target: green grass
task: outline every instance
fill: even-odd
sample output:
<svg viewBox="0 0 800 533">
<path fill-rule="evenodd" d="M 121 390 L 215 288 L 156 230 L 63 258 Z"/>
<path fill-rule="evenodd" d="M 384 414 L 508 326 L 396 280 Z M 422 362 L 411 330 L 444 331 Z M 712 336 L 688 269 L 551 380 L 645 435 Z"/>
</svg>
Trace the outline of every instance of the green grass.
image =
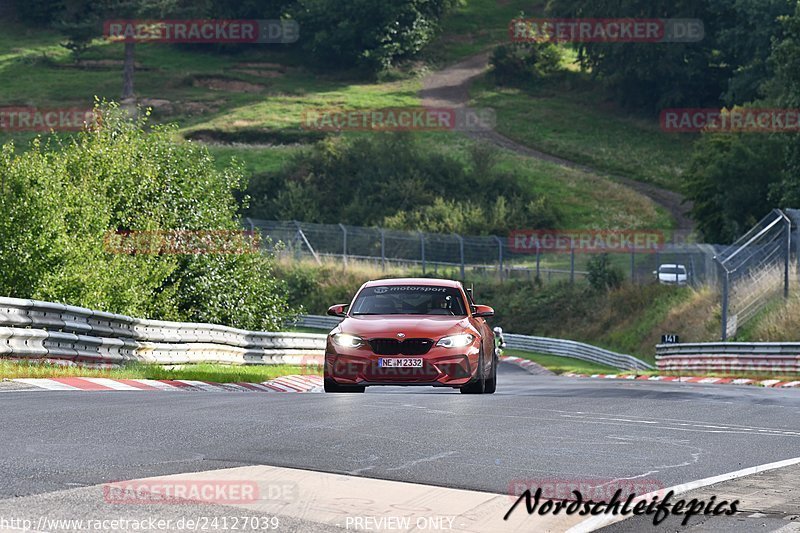
<svg viewBox="0 0 800 533">
<path fill-rule="evenodd" d="M 520 143 L 563 158 L 590 166 L 600 171 L 654 184 L 674 190 L 679 188 L 681 176 L 687 165 L 693 136 L 662 133 L 657 117 L 645 117 L 627 113 L 607 100 L 594 82 L 586 79 L 584 73 L 564 72 L 536 89 L 498 88 L 486 77 L 472 87 L 473 105 L 494 108 L 497 114 L 498 131 Z"/>
<path fill-rule="evenodd" d="M 201 364 L 180 366 L 171 369 L 156 365 L 133 364 L 117 369 L 96 369 L 72 366 L 68 367 L 50 364 L 22 363 L 0 361 L 0 379 L 74 377 L 98 377 L 116 379 L 194 380 L 220 383 L 239 382 L 249 382 L 258 383 L 270 380 L 281 376 L 301 374 L 321 374 L 321 367 L 312 366 L 268 365 L 259 365 L 237 366 L 213 364 Z"/>
<path fill-rule="evenodd" d="M 449 63 L 478 53 L 495 44 L 509 41 L 508 27 L 511 21 L 522 13 L 527 17 L 539 15 L 543 12 L 545 2 L 538 0 L 466 0 L 447 16 L 442 25 L 442 35 L 433 42 L 425 51 L 427 58 L 438 63 Z"/>
<path fill-rule="evenodd" d="M 595 363 L 573 358 L 527 352 L 519 350 L 504 350 L 504 355 L 509 355 L 531 360 L 541 365 L 557 374 L 571 373 L 590 374 L 616 374 L 621 371 L 615 368 Z"/>
</svg>

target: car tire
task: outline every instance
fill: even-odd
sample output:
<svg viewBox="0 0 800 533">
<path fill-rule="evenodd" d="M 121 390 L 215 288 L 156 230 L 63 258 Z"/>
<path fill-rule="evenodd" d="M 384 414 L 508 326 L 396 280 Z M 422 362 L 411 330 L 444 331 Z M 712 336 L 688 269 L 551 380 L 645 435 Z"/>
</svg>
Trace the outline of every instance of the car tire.
<svg viewBox="0 0 800 533">
<path fill-rule="evenodd" d="M 462 394 L 481 394 L 485 393 L 486 381 L 484 374 L 484 363 L 483 350 L 480 351 L 478 363 L 478 377 L 473 381 L 464 385 L 459 389 Z"/>
<path fill-rule="evenodd" d="M 324 391 L 327 393 L 364 393 L 366 388 L 365 386 L 349 385 L 341 385 L 337 384 L 334 380 L 327 378 L 324 381 Z"/>
<path fill-rule="evenodd" d="M 496 357 L 495 357 L 493 362 L 491 376 L 486 382 L 485 386 L 484 393 L 489 394 L 493 394 L 496 392 L 497 378 L 497 371 L 498 361 Z"/>
</svg>

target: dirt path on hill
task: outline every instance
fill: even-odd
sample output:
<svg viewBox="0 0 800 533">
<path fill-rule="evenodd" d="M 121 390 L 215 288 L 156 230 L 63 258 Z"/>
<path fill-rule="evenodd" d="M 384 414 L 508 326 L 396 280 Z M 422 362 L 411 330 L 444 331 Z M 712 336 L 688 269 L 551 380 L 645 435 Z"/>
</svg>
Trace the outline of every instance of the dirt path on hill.
<svg viewBox="0 0 800 533">
<path fill-rule="evenodd" d="M 491 129 L 491 131 L 465 132 L 471 138 L 488 142 L 522 155 L 576 169 L 590 174 L 606 176 L 646 196 L 669 212 L 676 223 L 676 229 L 687 232 L 693 230 L 694 224 L 688 214 L 691 204 L 683 204 L 684 198 L 681 194 L 650 184 L 644 183 L 628 178 L 601 172 L 591 167 L 548 154 L 521 144 Z M 443 69 L 432 73 L 423 78 L 423 88 L 420 93 L 424 107 L 463 107 L 469 102 L 469 88 L 472 82 L 487 70 L 489 53 L 484 52 Z"/>
</svg>

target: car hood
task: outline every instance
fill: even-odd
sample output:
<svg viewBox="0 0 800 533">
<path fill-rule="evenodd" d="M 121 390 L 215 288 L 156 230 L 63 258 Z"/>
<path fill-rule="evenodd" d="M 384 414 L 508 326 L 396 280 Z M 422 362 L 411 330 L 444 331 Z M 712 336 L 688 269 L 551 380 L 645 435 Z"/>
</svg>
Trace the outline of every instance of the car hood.
<svg viewBox="0 0 800 533">
<path fill-rule="evenodd" d="M 383 315 L 379 316 L 366 316 L 348 317 L 340 323 L 339 327 L 341 331 L 366 338 L 385 337 L 396 338 L 398 333 L 404 333 L 407 338 L 426 338 L 437 339 L 443 336 L 461 332 L 467 329 L 474 331 L 467 317 L 435 316 L 407 315 L 400 316 Z"/>
</svg>

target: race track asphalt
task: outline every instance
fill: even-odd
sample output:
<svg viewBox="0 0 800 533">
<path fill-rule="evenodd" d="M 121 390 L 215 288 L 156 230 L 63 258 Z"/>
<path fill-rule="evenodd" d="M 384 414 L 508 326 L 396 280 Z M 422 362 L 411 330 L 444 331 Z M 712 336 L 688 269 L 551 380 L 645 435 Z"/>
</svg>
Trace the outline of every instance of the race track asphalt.
<svg viewBox="0 0 800 533">
<path fill-rule="evenodd" d="M 415 388 L 370 388 L 366 394 L 127 393 L 119 392 L 3 391 L 0 395 L 0 506 L 21 497 L 96 485 L 111 481 L 255 465 L 267 465 L 507 494 L 511 486 L 545 480 L 605 482 L 622 479 L 647 479 L 665 487 L 800 456 L 800 391 L 662 382 L 581 379 L 533 375 L 505 363 L 501 365 L 496 395 L 470 396 L 449 389 Z"/>
</svg>

